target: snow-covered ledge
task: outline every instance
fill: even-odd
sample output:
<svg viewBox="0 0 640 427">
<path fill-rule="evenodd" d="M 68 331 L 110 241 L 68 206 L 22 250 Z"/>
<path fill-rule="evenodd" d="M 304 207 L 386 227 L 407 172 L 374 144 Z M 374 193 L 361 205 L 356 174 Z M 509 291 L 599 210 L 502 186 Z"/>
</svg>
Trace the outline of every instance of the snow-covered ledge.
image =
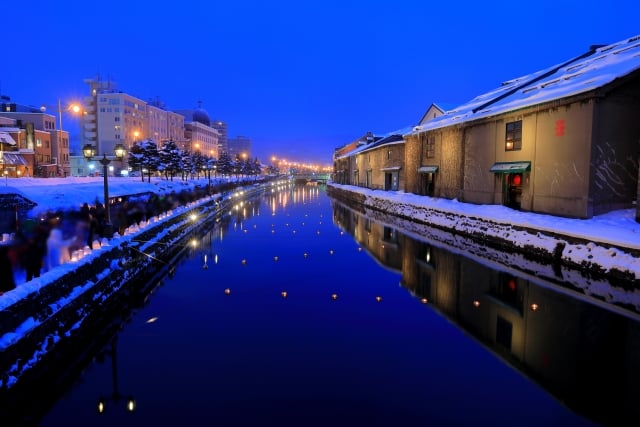
<svg viewBox="0 0 640 427">
<path fill-rule="evenodd" d="M 396 191 L 371 190 L 354 186 L 329 183 L 327 192 L 333 197 L 362 205 L 370 209 L 383 212 L 486 242 L 553 262 L 558 262 L 569 267 L 601 274 L 606 274 L 636 281 L 636 288 L 640 279 L 640 225 L 635 220 L 635 211 L 632 209 L 599 216 L 589 220 L 571 219 L 514 210 L 500 205 L 477 205 L 446 199 L 435 198 Z"/>
</svg>

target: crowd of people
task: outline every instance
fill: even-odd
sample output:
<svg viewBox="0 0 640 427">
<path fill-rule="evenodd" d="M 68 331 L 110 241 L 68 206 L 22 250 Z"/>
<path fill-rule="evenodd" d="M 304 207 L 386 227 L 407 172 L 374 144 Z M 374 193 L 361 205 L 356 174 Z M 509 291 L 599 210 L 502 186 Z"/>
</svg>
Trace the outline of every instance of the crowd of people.
<svg viewBox="0 0 640 427">
<path fill-rule="evenodd" d="M 0 243 L 0 295 L 14 288 L 22 282 L 27 282 L 56 267 L 69 261 L 73 252 L 82 249 L 95 247 L 94 241 L 109 237 L 111 232 L 123 235 L 128 227 L 203 197 L 211 190 L 204 188 L 197 188 L 193 190 L 185 190 L 179 193 L 172 193 L 164 196 L 153 193 L 122 198 L 111 204 L 110 213 L 111 224 L 107 223 L 106 207 L 97 200 L 92 206 L 85 202 L 79 209 L 50 211 L 37 218 L 30 218 L 17 225 L 15 235 L 7 242 Z M 217 192 L 229 191 L 230 186 L 216 188 Z"/>
</svg>

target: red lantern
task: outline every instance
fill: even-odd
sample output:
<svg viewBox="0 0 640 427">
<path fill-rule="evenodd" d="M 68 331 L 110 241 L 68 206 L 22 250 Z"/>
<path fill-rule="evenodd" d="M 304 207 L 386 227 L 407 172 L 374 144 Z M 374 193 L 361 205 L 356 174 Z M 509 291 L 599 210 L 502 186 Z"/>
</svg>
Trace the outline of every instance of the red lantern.
<svg viewBox="0 0 640 427">
<path fill-rule="evenodd" d="M 521 185 L 521 175 L 519 174 L 517 174 L 513 176 L 513 180 L 512 181 L 513 185 L 517 186 Z"/>
</svg>

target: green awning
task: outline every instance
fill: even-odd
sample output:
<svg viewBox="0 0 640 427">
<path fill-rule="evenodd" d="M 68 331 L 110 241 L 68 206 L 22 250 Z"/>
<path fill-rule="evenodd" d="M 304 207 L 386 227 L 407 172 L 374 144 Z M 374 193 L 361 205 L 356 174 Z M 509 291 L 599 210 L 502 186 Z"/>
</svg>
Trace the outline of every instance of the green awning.
<svg viewBox="0 0 640 427">
<path fill-rule="evenodd" d="M 438 171 L 439 167 L 439 166 L 435 165 L 437 166 L 430 165 L 432 166 L 422 166 L 418 168 L 418 172 L 421 173 L 434 173 Z"/>
<path fill-rule="evenodd" d="M 530 171 L 531 163 L 530 161 L 523 161 L 519 162 L 497 162 L 491 167 L 490 171 L 496 173 L 519 173 L 527 171 Z"/>
</svg>

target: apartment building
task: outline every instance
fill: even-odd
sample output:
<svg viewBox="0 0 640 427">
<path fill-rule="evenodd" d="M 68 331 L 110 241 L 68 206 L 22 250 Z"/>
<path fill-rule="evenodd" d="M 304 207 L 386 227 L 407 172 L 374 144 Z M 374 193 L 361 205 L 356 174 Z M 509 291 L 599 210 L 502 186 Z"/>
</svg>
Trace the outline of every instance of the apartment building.
<svg viewBox="0 0 640 427">
<path fill-rule="evenodd" d="M 175 112 L 184 116 L 184 144 L 177 144 L 181 149 L 191 152 L 199 152 L 205 156 L 218 159 L 219 155 L 219 133 L 217 129 L 213 127 L 208 112 L 200 107 L 188 110 L 176 110 Z"/>
<path fill-rule="evenodd" d="M 11 150 L 14 154 L 9 154 L 3 161 L 4 171 L 9 176 L 31 176 L 46 177 L 65 176 L 69 175 L 69 133 L 60 129 L 56 115 L 48 113 L 46 108 L 23 105 L 11 101 L 9 97 L 3 96 L 0 105 L 0 116 L 10 120 L 0 123 L 0 130 L 9 135 L 16 144 L 5 144 L 3 151 Z"/>
<path fill-rule="evenodd" d="M 237 157 L 242 158 L 251 158 L 252 148 L 252 142 L 250 138 L 245 136 L 236 136 L 238 137 L 228 139 L 228 144 L 227 151 L 231 158 L 233 159 Z"/>
</svg>

